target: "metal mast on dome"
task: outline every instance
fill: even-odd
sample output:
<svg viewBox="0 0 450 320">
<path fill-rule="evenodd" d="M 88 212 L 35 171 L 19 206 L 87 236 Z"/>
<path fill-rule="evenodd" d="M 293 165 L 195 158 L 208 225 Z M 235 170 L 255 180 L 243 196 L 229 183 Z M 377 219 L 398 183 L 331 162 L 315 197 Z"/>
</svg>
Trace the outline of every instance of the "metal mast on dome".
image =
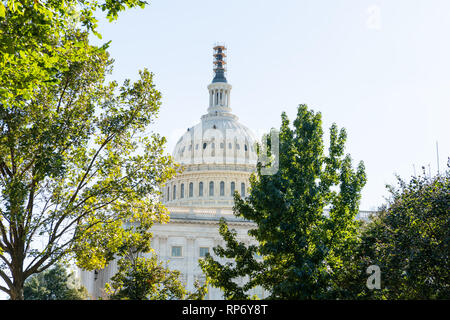
<svg viewBox="0 0 450 320">
<path fill-rule="evenodd" d="M 226 68 L 225 67 L 226 62 L 225 60 L 226 56 L 225 52 L 227 48 L 223 45 L 217 45 L 213 47 L 214 51 L 213 55 L 215 59 L 213 63 L 214 64 L 214 68 L 215 76 L 212 82 L 213 83 L 219 82 L 223 82 L 227 83 L 227 79 L 225 77 Z"/>
</svg>

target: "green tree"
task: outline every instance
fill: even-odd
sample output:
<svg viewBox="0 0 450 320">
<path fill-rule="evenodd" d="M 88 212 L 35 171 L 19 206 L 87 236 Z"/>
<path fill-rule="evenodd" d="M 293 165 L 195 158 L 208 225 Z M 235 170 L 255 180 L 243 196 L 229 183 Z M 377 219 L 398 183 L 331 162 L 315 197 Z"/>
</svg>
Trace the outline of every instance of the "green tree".
<svg viewBox="0 0 450 320">
<path fill-rule="evenodd" d="M 388 186 L 391 196 L 388 203 L 381 208 L 362 229 L 361 238 L 354 257 L 346 263 L 347 269 L 342 278 L 343 287 L 347 286 L 343 293 L 343 297 L 378 299 L 450 299 L 450 264 L 449 260 L 450 244 L 450 170 L 443 174 L 430 178 L 425 175 L 413 178 L 407 183 L 398 177 L 398 187 Z M 364 272 L 369 265 L 376 265 L 380 268 L 381 278 L 381 290 L 369 290 L 365 285 L 367 276 Z"/>
<path fill-rule="evenodd" d="M 156 119 L 160 106 L 160 94 L 153 85 L 153 75 L 147 70 L 140 71 L 140 78 L 134 82 L 127 80 L 120 86 L 115 82 L 105 83 L 105 76 L 112 70 L 112 62 L 106 50 L 107 46 L 91 46 L 88 41 L 89 32 L 95 32 L 96 22 L 93 11 L 100 9 L 106 11 L 109 18 L 114 19 L 120 10 L 145 3 L 137 0 L 99 1 L 1 1 L 0 14 L 0 264 L 0 289 L 10 295 L 11 299 L 23 299 L 23 287 L 25 280 L 33 274 L 42 272 L 64 257 L 75 257 L 79 266 L 89 270 L 102 268 L 116 255 L 124 255 L 131 246 L 144 252 L 150 249 L 150 228 L 154 222 L 167 222 L 167 211 L 160 203 L 160 186 L 177 172 L 170 156 L 163 155 L 166 139 L 145 129 Z"/>
<path fill-rule="evenodd" d="M 84 300 L 90 298 L 86 288 L 78 284 L 76 280 L 73 272 L 69 274 L 66 268 L 62 264 L 58 263 L 53 267 L 43 272 L 32 276 L 28 278 L 24 285 L 24 300 Z"/>
<path fill-rule="evenodd" d="M 212 286 L 223 289 L 225 299 L 248 299 L 248 290 L 260 286 L 270 292 L 271 299 L 317 299 L 330 297 L 336 276 L 342 268 L 343 258 L 351 249 L 356 240 L 357 224 L 355 217 L 358 211 L 361 190 L 366 180 L 363 162 L 359 164 L 356 171 L 352 169 L 351 159 L 348 154 L 344 156 L 344 146 L 346 139 L 346 133 L 344 129 L 339 130 L 334 123 L 330 129 L 330 143 L 327 156 L 324 149 L 321 114 L 308 110 L 307 105 L 300 105 L 292 130 L 286 115 L 282 113 L 282 123 L 279 135 L 279 170 L 273 175 L 261 175 L 262 164 L 258 163 L 257 174 L 250 177 L 250 194 L 245 200 L 235 193 L 234 215 L 255 222 L 255 228 L 248 233 L 257 240 L 257 245 L 247 246 L 237 241 L 235 232 L 229 229 L 225 221 L 221 222 L 219 231 L 226 243 L 226 247 L 217 247 L 213 250 L 219 257 L 229 259 L 228 262 L 220 263 L 210 256 L 200 263 Z M 273 148 L 271 138 L 268 136 L 268 156 Z M 248 280 L 243 286 L 236 283 L 239 277 Z M 326 215 L 325 208 L 330 209 Z M 257 255 L 263 258 L 257 260 Z"/>
<path fill-rule="evenodd" d="M 118 261 L 118 271 L 111 279 L 111 283 L 106 285 L 106 291 L 110 299 L 143 300 L 156 300 L 191 299 L 202 300 L 207 292 L 206 284 L 200 285 L 197 281 L 195 284 L 197 291 L 193 293 L 189 293 L 185 288 L 185 284 L 180 279 L 180 272 L 176 270 L 171 270 L 161 262 L 157 260 L 157 256 L 154 254 L 149 258 L 143 257 L 139 255 L 129 255 L 123 258 Z"/>
<path fill-rule="evenodd" d="M 84 51 L 88 45 L 83 39 L 78 39 L 73 36 L 74 29 L 84 32 L 92 32 L 101 37 L 97 30 L 97 19 L 96 15 L 100 12 L 105 12 L 107 17 L 111 21 L 117 18 L 120 11 L 137 6 L 144 7 L 147 2 L 138 0 L 104 0 L 97 1 L 75 0 L 1 0 L 0 8 L 0 104 L 7 106 L 15 105 L 19 107 L 29 102 L 41 89 L 66 84 L 67 78 L 62 75 L 73 63 L 74 58 L 82 59 Z"/>
</svg>

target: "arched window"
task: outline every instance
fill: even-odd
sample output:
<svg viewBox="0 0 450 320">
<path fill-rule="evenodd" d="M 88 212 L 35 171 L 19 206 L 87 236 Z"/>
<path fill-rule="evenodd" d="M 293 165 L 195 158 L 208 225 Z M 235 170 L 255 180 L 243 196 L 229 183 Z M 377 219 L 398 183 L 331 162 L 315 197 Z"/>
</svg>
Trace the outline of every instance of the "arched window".
<svg viewBox="0 0 450 320">
<path fill-rule="evenodd" d="M 220 196 L 224 196 L 225 190 L 224 192 L 225 184 L 222 180 L 220 183 Z"/>
<path fill-rule="evenodd" d="M 235 188 L 235 182 L 231 182 L 231 196 L 233 197 L 234 196 Z"/>
<path fill-rule="evenodd" d="M 193 184 L 191 181 L 189 184 L 189 197 L 193 197 Z"/>
<path fill-rule="evenodd" d="M 199 197 L 202 197 L 203 195 L 203 182 L 200 182 L 199 185 Z"/>
<path fill-rule="evenodd" d="M 180 190 L 180 198 L 184 198 L 184 185 L 182 182 Z"/>
<path fill-rule="evenodd" d="M 173 189 L 173 195 L 172 200 L 175 200 L 176 198 L 176 186 L 174 186 Z"/>
<path fill-rule="evenodd" d="M 245 183 L 241 183 L 241 197 L 245 197 Z"/>
<path fill-rule="evenodd" d="M 168 187 L 167 190 L 167 201 L 171 200 L 170 199 L 170 187 Z"/>
<path fill-rule="evenodd" d="M 214 183 L 212 180 L 209 184 L 209 196 L 214 196 Z"/>
</svg>

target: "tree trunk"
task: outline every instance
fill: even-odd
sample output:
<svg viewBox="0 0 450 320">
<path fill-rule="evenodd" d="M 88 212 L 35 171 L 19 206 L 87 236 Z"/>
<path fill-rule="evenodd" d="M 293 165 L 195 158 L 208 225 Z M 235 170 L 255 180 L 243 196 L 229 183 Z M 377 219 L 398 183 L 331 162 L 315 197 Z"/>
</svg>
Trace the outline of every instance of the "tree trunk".
<svg viewBox="0 0 450 320">
<path fill-rule="evenodd" d="M 14 285 L 10 290 L 10 296 L 11 300 L 24 300 L 23 287 L 23 281 L 20 285 L 19 283 L 14 283 Z"/>
<path fill-rule="evenodd" d="M 25 281 L 24 276 L 23 263 L 24 261 L 23 256 L 23 245 L 20 243 L 15 253 L 12 257 L 11 263 L 12 267 L 11 274 L 12 272 L 12 285 L 10 288 L 10 294 L 11 300 L 24 300 L 23 286 Z"/>
</svg>

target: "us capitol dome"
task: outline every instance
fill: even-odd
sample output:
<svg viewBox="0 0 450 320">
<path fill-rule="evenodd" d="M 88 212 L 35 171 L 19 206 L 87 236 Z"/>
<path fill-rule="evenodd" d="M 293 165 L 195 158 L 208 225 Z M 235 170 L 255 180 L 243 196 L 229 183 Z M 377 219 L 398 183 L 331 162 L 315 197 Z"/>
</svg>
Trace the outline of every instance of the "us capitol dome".
<svg viewBox="0 0 450 320">
<path fill-rule="evenodd" d="M 213 247 L 225 244 L 218 231 L 220 218 L 225 218 L 229 226 L 237 232 L 237 239 L 247 245 L 254 244 L 255 240 L 248 235 L 248 230 L 255 225 L 251 222 L 235 217 L 232 212 L 234 191 L 238 191 L 243 198 L 248 194 L 250 174 L 256 170 L 257 156 L 255 143 L 256 139 L 251 130 L 239 122 L 237 116 L 232 113 L 230 96 L 232 87 L 227 81 L 225 74 L 226 47 L 219 45 L 214 47 L 214 77 L 208 88 L 209 95 L 207 113 L 201 116 L 199 123 L 187 129 L 176 144 L 173 153 L 174 160 L 182 166 L 183 171 L 163 186 L 162 202 L 170 213 L 170 222 L 166 224 L 155 224 L 151 230 L 153 234 L 151 244 L 160 261 L 165 261 L 171 270 L 179 270 L 187 289 L 193 292 L 195 280 L 202 282 L 206 280 L 197 262 L 208 253 L 214 257 Z M 82 282 L 94 299 L 105 295 L 103 289 L 105 285 L 117 271 L 117 264 L 114 260 L 104 269 L 91 272 L 80 272 Z M 208 288 L 206 299 L 223 299 L 222 291 L 215 288 Z M 262 299 L 267 295 L 261 287 L 251 291 Z"/>
<path fill-rule="evenodd" d="M 257 159 L 255 143 L 255 137 L 249 129 L 238 121 L 238 117 L 232 113 L 230 102 L 230 95 L 232 87 L 225 77 L 225 47 L 217 45 L 214 49 L 215 77 L 208 86 L 209 96 L 209 103 L 206 114 L 202 115 L 200 123 L 188 129 L 177 142 L 173 154 L 174 160 L 183 166 L 183 172 L 174 179 L 168 183 L 164 191 L 164 204 L 168 206 L 193 206 L 217 208 L 231 208 L 233 204 L 233 195 L 236 190 L 243 196 L 247 193 L 248 179 L 251 173 L 255 170 Z"/>
</svg>

